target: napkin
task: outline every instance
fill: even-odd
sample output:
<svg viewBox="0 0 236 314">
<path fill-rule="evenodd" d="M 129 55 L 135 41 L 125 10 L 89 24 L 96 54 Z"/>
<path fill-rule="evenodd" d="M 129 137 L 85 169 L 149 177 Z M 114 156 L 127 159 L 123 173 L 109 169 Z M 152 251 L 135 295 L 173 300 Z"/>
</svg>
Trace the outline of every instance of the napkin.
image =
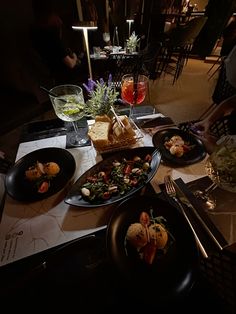
<svg viewBox="0 0 236 314">
<path fill-rule="evenodd" d="M 17 153 L 16 157 L 16 161 L 18 160 L 25 155 L 29 153 L 38 149 L 49 147 L 53 147 L 66 148 L 66 135 L 62 135 L 62 136 L 53 137 L 42 139 L 31 141 L 20 143 Z"/>
</svg>

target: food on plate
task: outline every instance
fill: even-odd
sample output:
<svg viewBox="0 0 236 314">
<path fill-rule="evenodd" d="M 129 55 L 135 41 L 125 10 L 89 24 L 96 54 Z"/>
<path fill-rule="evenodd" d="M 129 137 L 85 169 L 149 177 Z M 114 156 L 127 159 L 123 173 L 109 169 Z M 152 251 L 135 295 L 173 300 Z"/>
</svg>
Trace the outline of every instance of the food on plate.
<svg viewBox="0 0 236 314">
<path fill-rule="evenodd" d="M 148 153 L 143 159 L 139 156 L 135 156 L 129 160 L 123 157 L 118 160 L 117 159 L 111 160 L 110 164 L 102 167 L 92 174 L 88 176 L 85 183 L 81 187 L 81 194 L 84 200 L 95 204 L 103 202 L 115 196 L 120 195 L 124 195 L 133 189 L 138 187 L 145 182 L 151 169 L 151 164 L 152 156 Z"/>
<path fill-rule="evenodd" d="M 136 248 L 139 249 L 143 247 L 147 244 L 148 241 L 147 232 L 146 228 L 140 223 L 137 222 L 130 225 L 127 231 L 126 237 L 129 242 Z"/>
<path fill-rule="evenodd" d="M 104 114 L 105 115 L 100 115 L 95 117 L 95 122 L 101 121 L 102 122 L 107 122 L 111 123 L 112 121 L 112 120 L 108 115 Z"/>
<path fill-rule="evenodd" d="M 95 147 L 103 147 L 108 145 L 109 143 L 109 134 L 111 127 L 111 122 L 97 121 L 91 128 L 88 133 L 88 135 L 92 141 Z"/>
<path fill-rule="evenodd" d="M 191 146 L 190 147 L 189 142 L 185 142 L 182 137 L 178 135 L 175 135 L 170 138 L 165 140 L 164 145 L 167 150 L 173 155 L 178 156 L 176 157 L 181 157 L 186 153 L 190 151 L 193 147 L 193 145 Z"/>
<path fill-rule="evenodd" d="M 150 237 L 150 242 L 153 242 L 159 249 L 163 249 L 165 246 L 167 242 L 168 238 L 168 234 L 166 230 L 162 225 L 158 223 L 154 223 L 149 226 L 148 230 Z"/>
<path fill-rule="evenodd" d="M 236 146 L 233 138 L 228 136 L 215 148 L 215 149 L 210 156 L 207 161 L 206 165 L 206 169 L 207 173 L 212 180 L 214 182 L 218 185 L 224 189 L 232 192 L 236 192 Z"/>
<path fill-rule="evenodd" d="M 167 229 L 167 223 L 163 216 L 153 217 L 151 208 L 150 215 L 145 211 L 141 212 L 139 219 L 139 222 L 135 222 L 130 225 L 127 230 L 126 237 L 126 241 L 134 248 L 135 248 L 141 260 L 150 265 L 161 256 L 167 252 L 169 246 L 174 239 L 170 234 Z"/>
<path fill-rule="evenodd" d="M 60 169 L 59 165 L 57 163 L 53 162 L 48 162 L 42 165 L 44 166 L 43 169 L 45 173 L 45 174 L 53 176 L 59 173 Z"/>
<path fill-rule="evenodd" d="M 132 127 L 127 116 L 119 116 L 120 120 L 123 125 L 123 126 L 118 123 L 119 122 L 114 119 L 113 120 L 113 125 L 112 127 L 114 136 L 118 139 L 121 139 L 129 137 L 130 138 L 134 138 L 135 134 L 135 132 Z"/>
<path fill-rule="evenodd" d="M 54 162 L 50 162 L 42 163 L 38 161 L 37 160 L 36 164 L 28 168 L 25 172 L 25 176 L 28 181 L 33 182 L 35 185 L 39 193 L 43 193 L 47 192 L 50 186 L 50 180 L 56 176 L 60 171 L 60 168 L 58 164 Z"/>
<path fill-rule="evenodd" d="M 128 144 L 134 144 L 136 141 L 136 133 L 131 124 L 127 116 L 125 115 L 120 116 L 111 118 L 106 115 L 101 116 L 95 116 L 95 123 L 93 124 L 88 132 L 88 135 L 96 148 L 101 150 L 114 145 L 121 145 L 125 143 Z"/>
</svg>

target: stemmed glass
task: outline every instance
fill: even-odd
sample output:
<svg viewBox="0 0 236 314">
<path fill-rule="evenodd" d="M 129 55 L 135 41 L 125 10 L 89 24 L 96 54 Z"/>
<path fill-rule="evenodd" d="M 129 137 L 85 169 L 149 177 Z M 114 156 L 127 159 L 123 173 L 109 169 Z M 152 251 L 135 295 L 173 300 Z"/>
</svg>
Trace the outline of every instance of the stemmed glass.
<svg viewBox="0 0 236 314">
<path fill-rule="evenodd" d="M 80 120 L 84 117 L 84 106 L 85 106 L 82 88 L 76 85 L 67 84 L 65 85 L 59 85 L 52 88 L 49 92 L 49 96 L 53 106 L 56 115 L 60 119 L 67 122 L 71 122 L 74 128 L 74 132 L 68 134 L 68 141 L 70 145 L 75 146 L 82 146 L 87 143 L 88 139 L 81 136 L 77 123 Z"/>
<path fill-rule="evenodd" d="M 208 176 L 209 176 L 213 183 L 204 191 L 198 190 L 194 192 L 195 196 L 201 199 L 205 203 L 207 211 L 213 211 L 216 205 L 215 200 L 210 193 L 212 191 L 217 187 L 221 188 L 228 191 L 236 193 L 236 143 L 233 138 L 226 137 L 215 149 L 212 153 L 208 158 L 205 165 L 206 172 Z"/>
<path fill-rule="evenodd" d="M 130 105 L 130 118 L 133 119 L 134 117 L 134 106 L 142 103 L 145 99 L 148 87 L 148 79 L 149 78 L 144 75 L 140 75 L 126 74 L 122 77 L 121 84 L 121 98 Z"/>
</svg>

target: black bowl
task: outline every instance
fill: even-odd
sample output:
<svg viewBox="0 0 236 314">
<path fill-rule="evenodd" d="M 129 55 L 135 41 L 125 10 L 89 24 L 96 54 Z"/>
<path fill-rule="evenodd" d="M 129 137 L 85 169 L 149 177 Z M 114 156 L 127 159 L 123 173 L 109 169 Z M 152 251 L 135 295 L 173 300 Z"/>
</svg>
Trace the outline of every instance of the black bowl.
<svg viewBox="0 0 236 314">
<path fill-rule="evenodd" d="M 124 286 L 129 287 L 129 291 L 133 291 L 139 299 L 140 296 L 143 301 L 150 302 L 153 300 L 163 300 L 176 298 L 186 295 L 189 291 L 194 283 L 198 260 L 198 250 L 195 239 L 189 226 L 181 213 L 174 207 L 167 202 L 155 196 L 135 196 L 123 201 L 115 210 L 108 224 L 106 238 L 108 254 L 110 259 L 117 271 L 118 277 L 122 281 Z M 166 220 L 166 225 L 168 229 L 170 242 L 167 252 L 159 257 L 150 265 L 141 260 L 138 254 L 134 254 L 133 250 L 128 245 L 126 239 L 126 235 L 128 228 L 132 223 L 139 222 L 140 213 L 144 211 L 150 214 L 151 209 L 154 217 L 163 216 Z"/>
<path fill-rule="evenodd" d="M 160 150 L 162 156 L 162 160 L 166 163 L 175 166 L 184 166 L 193 164 L 198 162 L 205 158 L 206 154 L 206 150 L 204 145 L 201 140 L 190 133 L 179 129 L 165 129 L 154 134 L 153 138 L 153 142 L 154 146 Z M 171 154 L 164 144 L 167 141 L 174 135 L 180 135 L 184 141 L 184 142 L 188 142 L 190 146 L 194 146 L 189 151 L 183 154 L 183 156 L 179 157 Z"/>
<path fill-rule="evenodd" d="M 24 156 L 16 162 L 14 166 L 10 169 L 6 176 L 5 183 L 6 190 L 9 195 L 14 199 L 20 201 L 28 202 L 32 202 L 44 199 L 56 193 L 62 189 L 72 177 L 75 171 L 76 165 L 74 158 L 70 152 L 65 149 L 59 148 L 45 148 L 36 150 Z M 39 193 L 35 184 L 26 179 L 25 175 L 25 171 L 34 165 L 38 161 L 42 163 L 50 162 L 54 162 L 58 164 L 60 168 L 60 172 L 51 180 L 49 190 L 44 193 Z"/>
</svg>

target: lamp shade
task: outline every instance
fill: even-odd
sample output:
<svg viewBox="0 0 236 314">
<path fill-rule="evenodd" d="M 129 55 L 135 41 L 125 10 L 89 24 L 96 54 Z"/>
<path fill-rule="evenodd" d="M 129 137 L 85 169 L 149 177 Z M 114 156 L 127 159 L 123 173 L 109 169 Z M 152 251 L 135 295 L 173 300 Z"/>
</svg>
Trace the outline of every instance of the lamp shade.
<svg viewBox="0 0 236 314">
<path fill-rule="evenodd" d="M 79 22 L 72 26 L 73 29 L 78 30 L 82 29 L 95 30 L 97 29 L 97 23 L 94 21 L 81 21 L 83 22 Z"/>
</svg>

